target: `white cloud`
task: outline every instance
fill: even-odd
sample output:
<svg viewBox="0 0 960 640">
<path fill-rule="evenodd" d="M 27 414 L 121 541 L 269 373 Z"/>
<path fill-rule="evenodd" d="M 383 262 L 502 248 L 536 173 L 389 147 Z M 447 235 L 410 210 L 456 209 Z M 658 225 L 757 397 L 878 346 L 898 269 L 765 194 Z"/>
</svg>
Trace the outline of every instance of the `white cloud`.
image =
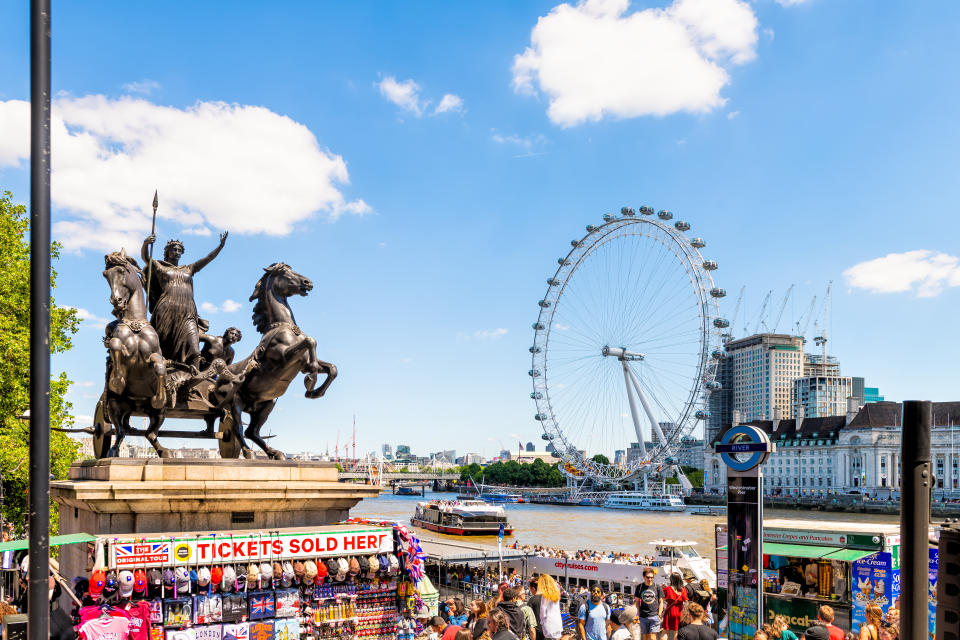
<svg viewBox="0 0 960 640">
<path fill-rule="evenodd" d="M 628 13 L 629 0 L 582 0 L 577 5 L 563 4 L 556 6 L 532 28 L 530 46 L 513 60 L 513 87 L 518 93 L 535 94 L 539 91 L 549 96 L 548 116 L 554 124 L 567 127 L 612 116 L 622 118 L 650 115 L 661 116 L 681 111 L 703 114 L 726 103 L 719 92 L 730 81 L 726 68 L 753 60 L 757 38 L 757 20 L 750 6 L 741 0 L 676 0 L 665 9 L 645 9 Z"/>
<path fill-rule="evenodd" d="M 122 245 L 135 254 L 150 225 L 152 192 L 158 187 L 160 192 L 159 224 L 161 235 L 186 228 L 202 234 L 204 229 L 226 229 L 237 233 L 283 235 L 290 233 L 294 226 L 321 211 L 334 220 L 344 213 L 361 214 L 371 210 L 362 200 L 347 201 L 339 187 L 349 181 L 344 159 L 322 148 L 306 126 L 263 107 L 203 101 L 185 109 L 157 105 L 143 99 L 129 98 L 112 99 L 96 95 L 78 98 L 64 97 L 53 103 L 53 204 L 62 210 L 53 235 L 70 250 L 94 248 L 115 250 Z M 0 101 L 0 166 L 16 166 L 29 157 L 29 106 L 26 101 Z"/>
<path fill-rule="evenodd" d="M 557 330 L 561 331 L 565 331 L 570 329 L 570 326 L 557 322 L 558 323 L 554 323 L 554 328 Z"/>
<path fill-rule="evenodd" d="M 497 339 L 501 338 L 509 332 L 506 328 L 496 328 L 498 329 L 486 330 L 478 330 L 470 334 L 461 333 L 457 335 L 461 338 L 468 341 L 471 340 L 482 340 Z"/>
<path fill-rule="evenodd" d="M 225 299 L 221 306 L 222 310 L 227 313 L 231 313 L 235 312 L 241 308 L 241 304 L 231 299 Z"/>
<path fill-rule="evenodd" d="M 97 384 L 92 381 L 77 381 L 72 383 L 72 387 L 93 387 Z"/>
<path fill-rule="evenodd" d="M 782 6 L 787 7 L 800 5 L 809 2 L 809 0 L 776 0 L 776 2 Z"/>
<path fill-rule="evenodd" d="M 76 315 L 82 320 L 81 327 L 84 328 L 92 328 L 101 330 L 112 320 L 110 319 L 98 316 L 84 308 L 74 307 L 66 305 L 67 308 L 72 308 L 76 310 Z"/>
<path fill-rule="evenodd" d="M 740 114 L 740 113 L 737 109 L 736 111 L 732 111 L 727 114 L 727 118 L 730 120 L 736 119 Z"/>
<path fill-rule="evenodd" d="M 434 115 L 435 115 L 447 112 L 461 112 L 463 109 L 463 100 L 459 96 L 449 93 L 444 95 L 434 111 Z"/>
<path fill-rule="evenodd" d="M 160 84 L 156 81 L 147 79 L 141 81 L 131 82 L 123 85 L 123 89 L 128 92 L 149 95 L 152 91 L 160 88 Z"/>
<path fill-rule="evenodd" d="M 939 295 L 945 287 L 953 287 L 960 286 L 960 258 L 943 253 L 926 250 L 915 250 L 902 253 L 892 253 L 885 256 L 857 264 L 844 271 L 844 275 L 851 287 L 863 289 L 876 293 L 891 293 L 915 291 L 918 297 L 933 297 Z"/>
<path fill-rule="evenodd" d="M 207 301 L 203 301 L 200 306 L 200 310 L 210 314 L 214 314 L 218 312 L 219 308 L 214 304 Z"/>
<path fill-rule="evenodd" d="M 377 85 L 382 96 L 402 109 L 419 117 L 429 102 L 422 102 L 419 95 L 421 88 L 414 80 L 408 79 L 399 83 L 394 76 L 386 76 Z"/>
<path fill-rule="evenodd" d="M 526 136 L 521 136 L 517 134 L 501 134 L 496 129 L 492 129 L 491 139 L 498 144 L 515 146 L 530 151 L 536 146 L 540 145 L 546 142 L 546 138 L 541 134 Z"/>
</svg>

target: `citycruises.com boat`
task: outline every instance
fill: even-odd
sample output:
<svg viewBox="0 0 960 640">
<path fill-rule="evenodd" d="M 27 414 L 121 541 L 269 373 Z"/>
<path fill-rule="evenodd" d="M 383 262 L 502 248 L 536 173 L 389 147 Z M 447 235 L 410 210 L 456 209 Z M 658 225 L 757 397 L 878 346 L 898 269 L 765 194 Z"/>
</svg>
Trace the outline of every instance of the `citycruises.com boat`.
<svg viewBox="0 0 960 640">
<path fill-rule="evenodd" d="M 455 502 L 441 501 L 419 502 L 411 522 L 415 526 L 437 532 L 454 535 L 498 535 L 501 523 L 504 527 L 504 535 L 512 535 L 513 529 L 507 520 L 506 512 L 502 506 L 488 504 L 479 500 L 463 500 Z"/>
<path fill-rule="evenodd" d="M 685 511 L 685 505 L 681 495 L 674 493 L 655 493 L 640 491 L 611 492 L 602 506 L 608 508 L 653 511 Z"/>
<path fill-rule="evenodd" d="M 495 492 L 493 493 L 482 493 L 477 496 L 482 500 L 491 503 L 518 503 L 523 501 L 521 494 L 509 493 L 499 493 Z"/>
</svg>

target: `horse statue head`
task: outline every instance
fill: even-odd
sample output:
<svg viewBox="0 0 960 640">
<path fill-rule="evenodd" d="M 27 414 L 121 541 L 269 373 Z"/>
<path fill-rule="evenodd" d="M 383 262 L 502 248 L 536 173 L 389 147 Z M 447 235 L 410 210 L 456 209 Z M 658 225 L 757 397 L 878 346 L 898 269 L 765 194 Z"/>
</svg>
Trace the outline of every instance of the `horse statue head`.
<svg viewBox="0 0 960 640">
<path fill-rule="evenodd" d="M 145 303 L 143 299 L 142 273 L 135 259 L 127 255 L 123 248 L 119 251 L 104 255 L 105 269 L 103 273 L 104 278 L 108 281 L 111 291 L 110 301 L 113 306 L 113 315 L 120 319 L 132 313 L 136 318 L 145 318 Z"/>
<path fill-rule="evenodd" d="M 293 314 L 287 302 L 287 298 L 294 295 L 306 296 L 314 286 L 310 279 L 296 272 L 286 263 L 274 263 L 264 269 L 264 274 L 257 282 L 249 301 L 256 301 L 253 311 L 253 322 L 259 333 L 266 333 L 272 325 L 280 323 L 296 325 Z"/>
</svg>

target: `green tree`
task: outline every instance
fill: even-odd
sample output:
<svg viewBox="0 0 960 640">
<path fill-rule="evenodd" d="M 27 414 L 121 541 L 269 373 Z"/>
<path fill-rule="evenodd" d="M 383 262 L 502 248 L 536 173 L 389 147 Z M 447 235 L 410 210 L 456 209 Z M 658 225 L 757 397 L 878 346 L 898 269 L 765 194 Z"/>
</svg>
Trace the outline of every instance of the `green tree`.
<svg viewBox="0 0 960 640">
<path fill-rule="evenodd" d="M 596 454 L 590 459 L 599 464 L 609 465 L 610 463 L 609 459 L 605 455 L 601 454 Z"/>
<path fill-rule="evenodd" d="M 30 262 L 28 235 L 29 231 L 29 217 L 24 205 L 14 205 L 10 191 L 0 194 L 0 467 L 4 491 L 3 518 L 22 531 L 26 522 L 29 463 L 29 424 L 20 418 L 29 408 L 30 307 L 29 284 Z M 64 352 L 72 346 L 71 337 L 77 331 L 80 320 L 73 308 L 58 307 L 51 298 L 51 320 L 50 345 L 52 354 Z M 69 465 L 78 458 L 79 444 L 64 433 L 51 431 L 51 473 L 57 480 L 66 478 Z M 73 423 L 72 406 L 64 399 L 71 383 L 64 372 L 51 380 L 50 427 L 70 427 Z M 51 530 L 55 532 L 58 526 L 57 505 L 51 504 Z M 59 243 L 51 245 L 51 259 L 56 260 L 60 253 Z M 51 284 L 55 285 L 56 271 L 51 271 Z"/>
</svg>

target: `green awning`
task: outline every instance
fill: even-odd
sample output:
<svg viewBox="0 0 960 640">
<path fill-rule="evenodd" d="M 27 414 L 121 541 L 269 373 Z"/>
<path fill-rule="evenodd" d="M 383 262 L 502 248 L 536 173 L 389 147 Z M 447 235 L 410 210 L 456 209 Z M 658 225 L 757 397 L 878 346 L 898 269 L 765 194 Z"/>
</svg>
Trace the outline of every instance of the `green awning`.
<svg viewBox="0 0 960 640">
<path fill-rule="evenodd" d="M 51 547 L 61 545 L 96 541 L 96 537 L 85 533 L 77 533 L 68 535 L 56 536 L 52 536 L 49 543 Z M 21 540 L 16 540 L 3 543 L 0 543 L 0 552 L 11 550 L 18 550 L 27 549 L 30 542 L 26 539 Z"/>
<path fill-rule="evenodd" d="M 844 561 L 847 562 L 853 562 L 865 557 L 875 554 L 878 550 L 868 550 L 868 551 L 852 549 L 841 549 L 840 551 L 834 552 L 823 557 L 824 559 Z"/>
<path fill-rule="evenodd" d="M 763 555 L 772 555 L 796 557 L 815 559 L 821 558 L 829 554 L 844 551 L 842 548 L 834 547 L 780 543 L 764 542 L 762 548 Z"/>
</svg>

